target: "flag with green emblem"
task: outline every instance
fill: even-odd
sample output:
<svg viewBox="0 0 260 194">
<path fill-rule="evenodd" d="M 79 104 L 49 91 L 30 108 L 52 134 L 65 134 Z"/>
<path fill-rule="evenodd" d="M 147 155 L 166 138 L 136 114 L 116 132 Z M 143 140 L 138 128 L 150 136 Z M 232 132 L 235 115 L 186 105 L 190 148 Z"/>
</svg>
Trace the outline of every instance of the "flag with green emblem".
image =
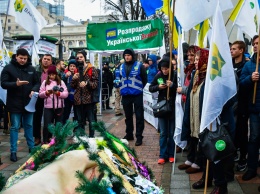
<svg viewBox="0 0 260 194">
<path fill-rule="evenodd" d="M 34 42 L 36 43 L 40 38 L 40 32 L 47 24 L 46 20 L 45 19 L 41 14 L 33 5 L 30 0 L 10 0 L 9 2 L 8 15 L 11 15 L 15 17 L 15 22 L 23 27 L 23 28 L 34 36 Z"/>
<path fill-rule="evenodd" d="M 260 12 L 259 7 L 258 0 L 244 0 L 243 4 L 239 7 L 241 7 L 238 13 L 237 12 L 237 16 L 234 21 L 233 25 L 237 25 L 239 29 L 243 32 L 247 33 L 252 39 L 253 37 L 253 36 L 258 34 L 260 16 Z"/>
<path fill-rule="evenodd" d="M 231 56 L 230 54 L 229 43 L 220 7 L 218 5 L 213 19 L 212 36 L 211 36 L 209 57 L 206 78 L 205 82 L 205 86 L 202 110 L 200 130 L 202 132 L 205 128 L 209 128 L 210 124 L 213 123 L 220 114 L 225 103 L 235 95 L 237 91 L 236 84 L 235 76 L 233 68 Z"/>
</svg>

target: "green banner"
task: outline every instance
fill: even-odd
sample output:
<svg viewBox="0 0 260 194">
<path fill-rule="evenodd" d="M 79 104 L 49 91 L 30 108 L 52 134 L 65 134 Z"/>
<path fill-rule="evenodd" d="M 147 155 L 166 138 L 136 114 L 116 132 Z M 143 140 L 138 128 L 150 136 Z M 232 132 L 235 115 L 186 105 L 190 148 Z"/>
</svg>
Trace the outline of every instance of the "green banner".
<svg viewBox="0 0 260 194">
<path fill-rule="evenodd" d="M 118 22 L 98 23 L 89 23 L 87 29 L 87 46 L 88 50 L 123 50 L 127 48 L 138 49 L 142 49 L 153 48 L 162 46 L 162 42 L 164 33 L 164 25 L 160 19 L 153 20 L 131 21 Z"/>
</svg>

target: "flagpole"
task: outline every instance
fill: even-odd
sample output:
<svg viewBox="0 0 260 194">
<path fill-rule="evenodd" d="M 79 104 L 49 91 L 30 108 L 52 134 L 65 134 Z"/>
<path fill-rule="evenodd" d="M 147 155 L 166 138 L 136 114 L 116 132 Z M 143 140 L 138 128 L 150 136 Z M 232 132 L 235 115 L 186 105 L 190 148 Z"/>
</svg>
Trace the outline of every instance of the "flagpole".
<svg viewBox="0 0 260 194">
<path fill-rule="evenodd" d="M 228 19 L 225 24 L 225 28 L 226 27 L 231 18 L 231 16 L 232 16 L 234 12 L 241 0 L 239 0 L 237 4 L 233 10 L 232 11 Z M 238 13 L 236 17 L 236 19 L 239 14 L 241 10 L 241 9 L 243 6 L 245 2 L 246 1 L 244 1 L 240 8 Z M 235 21 L 234 22 L 235 24 Z"/>
<path fill-rule="evenodd" d="M 228 36 L 228 40 L 229 39 L 233 30 L 234 26 L 234 24 L 233 24 L 230 32 Z"/>
<path fill-rule="evenodd" d="M 259 62 L 259 46 L 257 50 L 257 54 L 256 67 L 255 72 L 258 72 Z M 253 100 L 253 104 L 255 104 L 256 92 L 257 86 L 257 82 L 254 82 L 254 87 Z M 260 37 L 260 30 L 259 28 L 258 37 Z"/>
<path fill-rule="evenodd" d="M 173 42 L 172 38 L 173 40 L 174 26 L 174 20 L 175 4 L 175 0 L 173 0 L 173 14 L 172 18 L 173 18 L 171 22 L 170 12 L 171 14 L 171 6 L 170 4 L 171 0 L 168 0 L 168 9 L 169 25 L 169 42 L 170 56 L 169 67 L 169 71 L 168 80 L 171 80 L 172 63 L 172 46 Z M 169 89 L 170 89 L 168 86 L 167 91 L 167 100 L 169 100 Z M 172 25 L 170 25 L 171 23 L 172 21 Z"/>
<path fill-rule="evenodd" d="M 8 12 L 10 4 L 10 0 L 8 2 L 6 14 L 4 27 L 3 32 L 3 38 L 4 40 L 4 37 L 7 25 L 7 20 Z M 3 39 L 1 43 L 2 49 L 3 47 L 3 45 L 4 41 Z"/>
<path fill-rule="evenodd" d="M 204 194 L 207 194 L 207 189 L 208 177 L 209 165 L 209 161 L 207 158 L 206 170 L 205 181 Z M 210 125 L 210 131 L 212 131 L 212 122 Z"/>
</svg>

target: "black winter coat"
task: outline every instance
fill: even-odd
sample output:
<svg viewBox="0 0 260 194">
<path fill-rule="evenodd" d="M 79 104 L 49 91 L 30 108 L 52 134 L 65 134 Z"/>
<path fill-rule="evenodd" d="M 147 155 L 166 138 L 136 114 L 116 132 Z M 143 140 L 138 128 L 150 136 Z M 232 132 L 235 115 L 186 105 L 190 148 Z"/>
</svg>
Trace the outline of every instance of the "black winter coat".
<svg viewBox="0 0 260 194">
<path fill-rule="evenodd" d="M 3 89 L 7 89 L 7 103 L 6 101 L 7 111 L 8 111 L 12 113 L 21 113 L 26 112 L 25 107 L 30 101 L 30 97 L 29 96 L 32 90 L 33 91 L 38 92 L 40 87 L 39 80 L 35 68 L 28 63 L 24 65 L 20 65 L 16 60 L 12 60 L 9 65 L 6 65 L 3 69 L 1 75 L 1 85 Z M 21 81 L 28 81 L 29 83 L 25 85 L 19 86 L 18 87 L 16 83 L 18 77 Z"/>
<path fill-rule="evenodd" d="M 151 93 L 159 91 L 158 100 L 157 102 L 159 102 L 167 98 L 167 88 L 163 89 L 164 90 L 159 90 L 159 85 L 157 80 L 161 78 L 162 78 L 165 84 L 167 79 L 168 81 L 168 74 L 166 77 L 162 72 L 158 72 L 160 73 L 156 74 L 154 78 L 149 87 L 149 90 Z M 172 115 L 170 115 L 170 118 L 174 117 L 175 107 L 176 90 L 177 88 L 177 76 L 175 71 L 171 73 L 172 77 L 171 79 L 173 83 L 174 84 L 170 87 L 169 94 L 170 99 L 169 100 L 173 107 L 173 111 L 174 110 Z"/>
</svg>

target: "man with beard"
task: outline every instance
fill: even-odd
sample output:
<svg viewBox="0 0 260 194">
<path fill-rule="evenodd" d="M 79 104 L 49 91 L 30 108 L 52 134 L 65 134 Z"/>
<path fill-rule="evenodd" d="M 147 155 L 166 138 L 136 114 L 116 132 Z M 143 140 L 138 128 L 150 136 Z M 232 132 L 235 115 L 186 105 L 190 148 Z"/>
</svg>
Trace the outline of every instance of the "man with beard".
<svg viewBox="0 0 260 194">
<path fill-rule="evenodd" d="M 57 72 L 60 77 L 60 79 L 63 79 L 65 75 L 64 70 L 65 72 L 65 67 L 64 60 L 58 60 L 56 63 L 56 68 Z"/>
<path fill-rule="evenodd" d="M 142 141 L 143 137 L 142 135 L 144 128 L 144 120 L 143 97 L 143 89 L 147 82 L 147 75 L 144 66 L 137 62 L 135 58 L 135 53 L 133 49 L 129 48 L 123 52 L 123 57 L 125 61 L 121 66 L 119 71 L 116 74 L 117 85 L 120 89 L 120 93 L 122 96 L 122 100 L 123 108 L 125 113 L 126 133 L 124 139 L 130 140 L 134 140 L 133 131 L 134 131 L 133 120 L 133 105 L 135 110 L 136 120 L 136 141 L 135 145 L 138 146 L 142 145 Z"/>
</svg>

